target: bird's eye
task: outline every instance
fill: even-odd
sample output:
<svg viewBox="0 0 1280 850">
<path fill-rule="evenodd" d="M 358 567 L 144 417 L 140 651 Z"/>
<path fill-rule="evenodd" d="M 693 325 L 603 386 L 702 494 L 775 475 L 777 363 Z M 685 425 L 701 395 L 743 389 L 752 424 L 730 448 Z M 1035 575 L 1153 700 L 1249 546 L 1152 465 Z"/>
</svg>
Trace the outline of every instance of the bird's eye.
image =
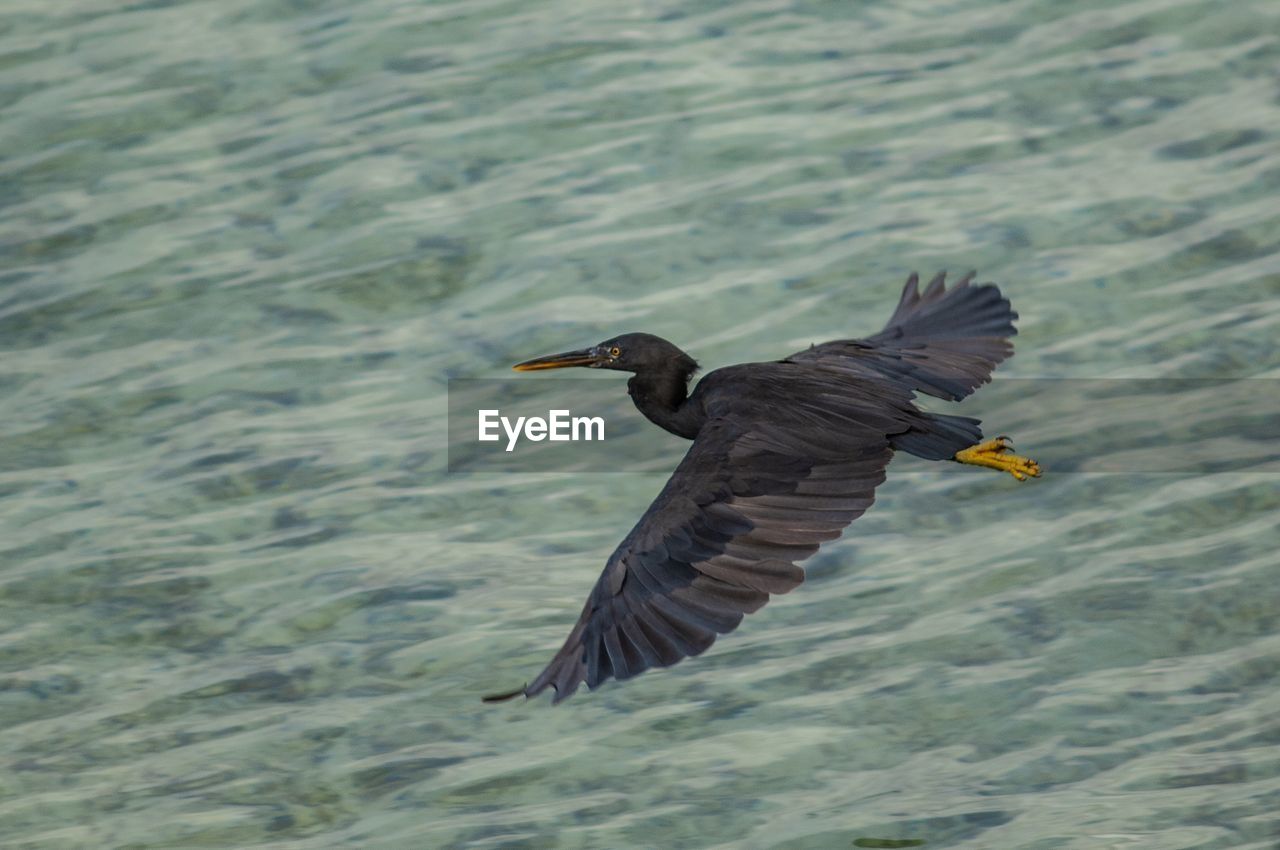
<svg viewBox="0 0 1280 850">
<path fill-rule="evenodd" d="M 621 352 L 621 348 L 615 346 L 610 349 L 609 353 L 611 357 L 616 357 L 620 356 Z"/>
</svg>

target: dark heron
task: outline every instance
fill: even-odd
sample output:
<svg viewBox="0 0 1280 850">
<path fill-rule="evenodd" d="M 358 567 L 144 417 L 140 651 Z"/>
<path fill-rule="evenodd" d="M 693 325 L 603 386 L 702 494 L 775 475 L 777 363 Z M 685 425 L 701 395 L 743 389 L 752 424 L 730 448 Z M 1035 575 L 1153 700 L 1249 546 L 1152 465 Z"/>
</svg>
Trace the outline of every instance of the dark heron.
<svg viewBox="0 0 1280 850">
<path fill-rule="evenodd" d="M 712 371 L 687 391 L 698 363 L 671 342 L 645 333 L 624 334 L 586 349 L 526 361 L 513 367 L 522 372 L 575 366 L 632 372 L 627 388 L 637 408 L 656 425 L 693 443 L 660 494 L 610 557 L 564 646 L 532 682 L 514 692 L 486 697 L 486 701 L 535 696 L 551 686 L 557 703 L 573 694 L 583 681 L 592 689 L 610 678 L 624 680 L 703 652 L 776 594 L 789 592 L 804 580 L 798 564 L 869 509 L 894 451 L 1006 471 L 1019 481 L 1041 475 L 1035 461 L 1014 454 L 1006 436 L 984 441 L 976 418 L 922 412 L 912 401 L 916 392 L 955 402 L 989 380 L 994 367 L 1011 355 L 1016 314 L 994 284 L 972 285 L 972 272 L 947 290 L 941 273 L 921 292 L 913 273 L 887 326 L 873 337 L 825 342 L 775 362 L 736 365 Z"/>
</svg>

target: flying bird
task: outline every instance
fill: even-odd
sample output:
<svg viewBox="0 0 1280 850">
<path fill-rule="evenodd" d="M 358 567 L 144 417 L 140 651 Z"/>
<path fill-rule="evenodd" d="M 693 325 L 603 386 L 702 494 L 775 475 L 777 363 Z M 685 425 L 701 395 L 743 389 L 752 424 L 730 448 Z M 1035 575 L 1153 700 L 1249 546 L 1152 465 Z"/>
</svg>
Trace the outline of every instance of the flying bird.
<svg viewBox="0 0 1280 850">
<path fill-rule="evenodd" d="M 800 563 L 867 510 L 895 452 L 1003 470 L 1020 482 L 1042 474 L 1036 461 L 1015 454 L 1007 437 L 984 440 L 978 419 L 925 412 L 912 404 L 916 392 L 955 402 L 989 381 L 995 367 L 1011 355 L 1017 315 L 994 284 L 974 285 L 972 272 L 948 289 L 942 272 L 920 292 L 916 273 L 910 276 L 887 326 L 870 338 L 827 341 L 777 361 L 734 365 L 710 372 L 688 391 L 698 364 L 675 344 L 646 333 L 627 333 L 585 349 L 528 360 L 512 367 L 519 371 L 583 367 L 631 372 L 627 390 L 640 412 L 657 426 L 693 442 L 665 486 L 609 559 L 564 645 L 534 680 L 513 692 L 484 697 L 491 702 L 553 690 L 555 704 L 569 697 L 585 682 L 591 690 L 609 679 L 621 680 L 701 654 L 775 594 L 787 593 L 804 581 Z"/>
</svg>

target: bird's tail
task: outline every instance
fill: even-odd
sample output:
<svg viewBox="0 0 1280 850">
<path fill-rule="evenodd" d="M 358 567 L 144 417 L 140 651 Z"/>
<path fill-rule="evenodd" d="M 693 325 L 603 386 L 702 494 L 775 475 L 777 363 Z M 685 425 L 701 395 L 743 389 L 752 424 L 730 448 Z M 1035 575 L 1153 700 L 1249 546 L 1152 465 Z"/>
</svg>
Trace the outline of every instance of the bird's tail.
<svg viewBox="0 0 1280 850">
<path fill-rule="evenodd" d="M 959 452 L 982 441 L 981 421 L 970 417 L 929 413 L 921 413 L 919 418 L 906 433 L 894 435 L 890 438 L 893 448 L 929 460 L 950 460 Z"/>
</svg>

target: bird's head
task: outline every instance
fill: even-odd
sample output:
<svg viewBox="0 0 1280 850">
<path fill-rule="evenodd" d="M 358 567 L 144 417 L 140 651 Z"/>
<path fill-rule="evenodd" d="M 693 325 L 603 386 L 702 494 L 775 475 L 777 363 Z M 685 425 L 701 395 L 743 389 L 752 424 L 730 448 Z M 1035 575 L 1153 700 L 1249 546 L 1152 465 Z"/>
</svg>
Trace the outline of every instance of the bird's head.
<svg viewBox="0 0 1280 850">
<path fill-rule="evenodd" d="M 602 368 L 637 373 L 664 372 L 680 372 L 686 379 L 699 368 L 695 361 L 675 345 L 659 337 L 644 333 L 629 333 L 611 338 L 589 348 L 536 358 L 517 364 L 512 368 L 518 371 L 530 371 L 572 367 Z"/>
</svg>

